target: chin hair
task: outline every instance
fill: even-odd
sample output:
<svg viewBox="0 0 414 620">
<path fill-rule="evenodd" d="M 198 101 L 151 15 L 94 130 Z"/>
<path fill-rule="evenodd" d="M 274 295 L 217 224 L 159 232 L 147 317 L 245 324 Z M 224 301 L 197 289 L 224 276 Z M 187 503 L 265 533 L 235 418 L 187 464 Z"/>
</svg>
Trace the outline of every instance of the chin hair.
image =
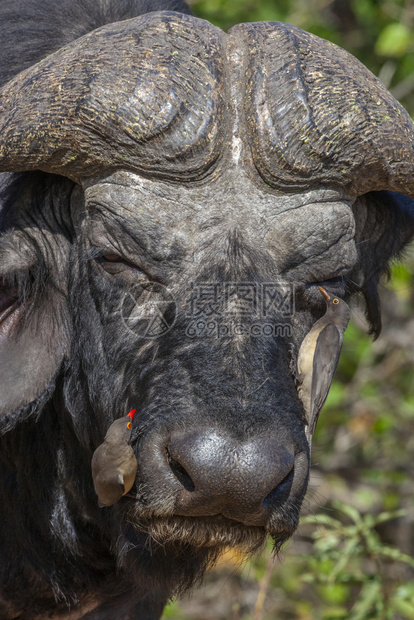
<svg viewBox="0 0 414 620">
<path fill-rule="evenodd" d="M 222 517 L 193 517 L 171 516 L 169 517 L 153 517 L 149 519 L 135 518 L 136 527 L 143 531 L 150 537 L 154 544 L 164 547 L 168 546 L 185 545 L 195 550 L 203 549 L 217 550 L 218 554 L 228 547 L 234 547 L 247 554 L 257 553 L 263 546 L 268 535 L 264 528 L 245 525 Z"/>
<path fill-rule="evenodd" d="M 220 516 L 203 517 L 165 516 L 141 517 L 133 506 L 124 513 L 124 524 L 123 533 L 118 537 L 117 548 L 118 566 L 142 575 L 142 569 L 145 563 L 145 572 L 148 576 L 155 575 L 159 584 L 173 589 L 175 594 L 182 593 L 201 581 L 206 570 L 214 565 L 221 554 L 230 548 L 239 551 L 243 557 L 239 563 L 262 550 L 269 536 L 273 539 L 275 555 L 279 552 L 281 547 L 291 536 L 293 532 L 290 528 L 278 528 L 270 532 L 262 527 L 249 526 Z"/>
</svg>

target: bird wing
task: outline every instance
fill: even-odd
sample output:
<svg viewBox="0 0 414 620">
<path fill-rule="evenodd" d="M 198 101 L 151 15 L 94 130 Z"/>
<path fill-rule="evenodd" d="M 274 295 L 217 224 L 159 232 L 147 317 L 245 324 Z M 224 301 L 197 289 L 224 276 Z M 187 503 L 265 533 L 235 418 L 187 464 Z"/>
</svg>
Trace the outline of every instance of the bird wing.
<svg viewBox="0 0 414 620">
<path fill-rule="evenodd" d="M 312 385 L 311 394 L 311 412 L 308 432 L 311 437 L 314 433 L 319 415 L 328 395 L 335 371 L 337 367 L 342 345 L 342 334 L 334 324 L 328 324 L 323 328 L 318 336 L 313 361 Z"/>
</svg>

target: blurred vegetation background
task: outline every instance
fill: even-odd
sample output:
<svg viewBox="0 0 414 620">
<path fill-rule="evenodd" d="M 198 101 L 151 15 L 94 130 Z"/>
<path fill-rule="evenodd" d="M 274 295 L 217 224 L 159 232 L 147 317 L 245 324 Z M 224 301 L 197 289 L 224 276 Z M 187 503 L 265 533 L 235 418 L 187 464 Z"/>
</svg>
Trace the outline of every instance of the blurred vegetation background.
<svg viewBox="0 0 414 620">
<path fill-rule="evenodd" d="M 173 620 L 330 620 L 339 619 L 414 620 L 414 249 L 408 249 L 403 262 L 393 265 L 391 280 L 382 284 L 383 332 L 374 344 L 366 333 L 363 308 L 354 307 L 352 321 L 346 333 L 339 368 L 313 440 L 312 473 L 308 495 L 304 507 L 301 527 L 282 555 L 282 562 L 273 559 L 270 545 L 260 557 L 246 563 L 236 554 L 229 552 L 208 575 L 204 585 L 189 597 L 168 605 L 163 618 Z M 414 0 L 195 0 L 190 3 L 195 14 L 226 30 L 236 23 L 271 20 L 291 23 L 342 46 L 362 61 L 391 91 L 414 117 Z"/>
</svg>

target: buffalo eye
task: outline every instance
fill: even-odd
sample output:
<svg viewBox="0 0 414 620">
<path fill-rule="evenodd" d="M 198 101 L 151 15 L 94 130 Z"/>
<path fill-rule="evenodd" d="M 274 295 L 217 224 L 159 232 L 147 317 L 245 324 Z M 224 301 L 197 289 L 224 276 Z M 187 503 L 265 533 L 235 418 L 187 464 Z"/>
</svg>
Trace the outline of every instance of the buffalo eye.
<svg viewBox="0 0 414 620">
<path fill-rule="evenodd" d="M 127 275 L 138 275 L 145 279 L 147 275 L 142 270 L 131 262 L 116 253 L 109 252 L 101 253 L 101 251 L 95 259 L 98 264 L 108 273 L 112 275 L 116 275 L 120 274 Z"/>
<path fill-rule="evenodd" d="M 104 254 L 102 257 L 105 261 L 112 262 L 116 262 L 123 261 L 123 260 L 119 255 L 115 254 L 107 253 L 108 254 Z"/>
</svg>

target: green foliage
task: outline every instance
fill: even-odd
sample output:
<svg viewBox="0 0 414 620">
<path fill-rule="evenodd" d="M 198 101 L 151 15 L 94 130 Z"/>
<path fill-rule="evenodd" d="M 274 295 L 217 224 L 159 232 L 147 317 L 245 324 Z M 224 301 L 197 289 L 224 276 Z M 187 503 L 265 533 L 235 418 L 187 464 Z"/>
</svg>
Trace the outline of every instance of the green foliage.
<svg viewBox="0 0 414 620">
<path fill-rule="evenodd" d="M 409 28 L 405 25 L 401 23 L 391 23 L 384 27 L 380 33 L 376 42 L 375 50 L 380 56 L 400 57 L 407 53 L 412 46 L 412 34 Z"/>
<path fill-rule="evenodd" d="M 321 610 L 323 619 L 328 617 L 323 607 L 333 604 L 339 605 L 345 609 L 337 609 L 338 613 L 347 612 L 342 616 L 356 620 L 392 620 L 397 612 L 406 619 L 413 618 L 414 605 L 406 599 L 414 586 L 414 579 L 402 585 L 396 581 L 389 569 L 390 563 L 400 562 L 414 568 L 414 558 L 404 553 L 397 548 L 384 543 L 375 528 L 389 521 L 405 516 L 405 511 L 383 512 L 377 515 L 368 514 L 363 515 L 351 505 L 336 501 L 332 504 L 335 510 L 342 514 L 337 518 L 323 514 L 302 518 L 302 525 L 311 524 L 317 526 L 312 535 L 314 542 L 312 556 L 306 555 L 302 557 L 304 568 L 300 578 L 316 586 L 324 603 Z"/>
</svg>

